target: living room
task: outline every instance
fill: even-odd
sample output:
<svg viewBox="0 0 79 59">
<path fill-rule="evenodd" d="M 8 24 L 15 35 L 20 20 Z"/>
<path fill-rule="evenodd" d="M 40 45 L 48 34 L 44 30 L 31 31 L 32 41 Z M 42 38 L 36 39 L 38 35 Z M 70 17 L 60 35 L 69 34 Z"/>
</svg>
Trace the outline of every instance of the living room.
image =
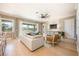
<svg viewBox="0 0 79 59">
<path fill-rule="evenodd" d="M 24 56 L 31 55 L 29 56 L 34 55 L 38 55 L 39 57 L 39 55 L 43 56 L 44 54 L 44 56 L 49 55 L 49 56 L 58 55 L 73 55 L 77 56 L 78 54 L 77 48 L 76 48 L 77 46 L 76 41 L 77 43 L 77 38 L 76 34 L 77 30 L 76 29 L 78 28 L 74 28 L 77 26 L 76 23 L 77 20 L 75 20 L 76 16 L 77 8 L 77 4 L 73 3 L 65 3 L 67 4 L 63 3 L 59 4 L 58 3 L 54 4 L 28 4 L 22 3 L 24 4 L 20 3 L 22 4 L 16 3 L 10 3 L 12 4 L 6 3 L 0 3 L 0 36 L 2 32 L 2 34 L 5 34 L 3 35 L 10 38 L 6 38 L 6 43 L 5 47 L 6 45 L 5 51 L 3 51 L 1 55 L 7 56 L 12 55 L 10 56 L 22 55 L 26 55 Z M 58 42 L 53 42 L 53 38 L 58 34 L 61 34 L 57 36 L 60 38 L 56 39 L 60 41 L 59 42 L 57 41 Z M 5 38 L 4 36 L 3 38 Z M 58 44 L 55 44 L 56 43 Z M 59 50 L 56 50 L 57 49 Z"/>
</svg>

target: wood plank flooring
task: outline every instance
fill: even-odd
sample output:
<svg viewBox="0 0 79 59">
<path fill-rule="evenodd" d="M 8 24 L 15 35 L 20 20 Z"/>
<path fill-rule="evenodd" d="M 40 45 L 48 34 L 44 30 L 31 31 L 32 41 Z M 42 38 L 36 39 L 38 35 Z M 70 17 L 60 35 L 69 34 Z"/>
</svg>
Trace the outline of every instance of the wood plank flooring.
<svg viewBox="0 0 79 59">
<path fill-rule="evenodd" d="M 29 51 L 25 45 L 21 43 L 18 39 L 13 39 L 15 40 L 9 40 L 6 47 L 5 52 L 5 56 L 77 56 L 77 53 L 75 43 L 74 41 L 69 39 L 65 39 L 58 44 L 54 47 L 53 46 L 49 44 L 45 44 L 45 46 L 40 48 L 33 52 Z"/>
</svg>

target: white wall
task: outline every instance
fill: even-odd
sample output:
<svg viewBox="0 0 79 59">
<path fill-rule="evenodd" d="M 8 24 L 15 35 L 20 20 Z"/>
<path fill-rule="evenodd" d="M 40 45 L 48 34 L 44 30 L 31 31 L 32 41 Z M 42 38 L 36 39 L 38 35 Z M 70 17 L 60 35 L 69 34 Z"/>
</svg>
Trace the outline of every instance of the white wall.
<svg viewBox="0 0 79 59">
<path fill-rule="evenodd" d="M 77 46 L 78 56 L 79 54 L 79 5 L 78 3 L 77 15 L 77 19 L 76 17 L 77 21 L 76 19 L 77 25 L 77 29 L 76 27 L 77 31 Z"/>
</svg>

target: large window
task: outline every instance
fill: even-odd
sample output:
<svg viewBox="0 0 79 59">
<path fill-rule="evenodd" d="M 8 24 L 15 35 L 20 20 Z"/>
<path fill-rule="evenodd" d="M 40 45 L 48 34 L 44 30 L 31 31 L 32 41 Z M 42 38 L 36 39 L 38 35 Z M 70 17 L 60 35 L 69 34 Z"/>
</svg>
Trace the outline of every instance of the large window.
<svg viewBox="0 0 79 59">
<path fill-rule="evenodd" d="M 12 30 L 12 21 L 4 20 L 2 20 L 2 31 L 5 32 L 11 32 Z"/>
<path fill-rule="evenodd" d="M 37 26 L 33 24 L 29 24 L 23 23 L 22 26 L 23 31 L 29 32 L 33 32 L 37 30 L 36 27 Z"/>
</svg>

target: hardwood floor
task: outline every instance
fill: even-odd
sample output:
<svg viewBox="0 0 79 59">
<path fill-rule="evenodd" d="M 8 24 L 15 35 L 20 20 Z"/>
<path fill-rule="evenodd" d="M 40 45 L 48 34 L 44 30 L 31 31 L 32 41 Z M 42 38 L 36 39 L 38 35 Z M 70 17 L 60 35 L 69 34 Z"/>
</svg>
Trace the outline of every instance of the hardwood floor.
<svg viewBox="0 0 79 59">
<path fill-rule="evenodd" d="M 5 56 L 77 56 L 77 53 L 75 43 L 74 41 L 67 39 L 65 39 L 59 43 L 59 44 L 54 47 L 53 46 L 49 44 L 45 44 L 45 46 L 40 48 L 35 51 L 32 52 L 27 49 L 27 47 L 18 40 L 14 40 L 16 39 L 8 41 L 5 51 Z"/>
</svg>

